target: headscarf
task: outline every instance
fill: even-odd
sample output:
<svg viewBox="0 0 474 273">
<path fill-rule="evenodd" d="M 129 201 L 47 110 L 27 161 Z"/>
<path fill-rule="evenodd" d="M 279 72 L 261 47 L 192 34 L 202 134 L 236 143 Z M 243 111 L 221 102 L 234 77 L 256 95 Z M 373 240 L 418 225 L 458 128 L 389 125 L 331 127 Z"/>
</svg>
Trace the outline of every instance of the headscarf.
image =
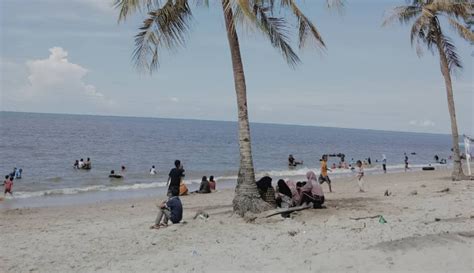
<svg viewBox="0 0 474 273">
<path fill-rule="evenodd" d="M 292 199 L 294 204 L 299 204 L 301 199 L 300 193 L 299 193 L 297 189 L 296 184 L 294 181 L 290 180 L 289 179 L 286 183 L 289 188 L 290 188 L 292 195 Z"/>
<path fill-rule="evenodd" d="M 278 192 L 287 196 L 291 198 L 293 196 L 289 186 L 287 185 L 283 179 L 280 179 L 278 182 Z"/>
<path fill-rule="evenodd" d="M 317 179 L 317 178 L 316 174 L 312 171 L 308 171 L 310 172 L 307 172 L 306 176 L 308 180 L 305 186 L 306 187 L 307 185 L 311 185 L 309 190 L 313 196 L 315 195 L 320 196 L 324 196 L 324 194 L 321 186 Z"/>
<path fill-rule="evenodd" d="M 260 180 L 256 182 L 257 186 L 257 188 L 261 191 L 266 192 L 266 190 L 272 186 L 271 181 L 272 183 L 272 178 L 268 176 L 265 176 L 260 179 Z"/>
</svg>

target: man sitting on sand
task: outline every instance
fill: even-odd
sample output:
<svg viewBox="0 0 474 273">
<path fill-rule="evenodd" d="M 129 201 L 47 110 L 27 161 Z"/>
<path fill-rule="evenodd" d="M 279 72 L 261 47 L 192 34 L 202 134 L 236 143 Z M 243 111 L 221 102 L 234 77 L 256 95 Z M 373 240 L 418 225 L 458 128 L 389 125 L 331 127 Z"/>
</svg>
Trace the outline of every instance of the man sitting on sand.
<svg viewBox="0 0 474 273">
<path fill-rule="evenodd" d="M 181 200 L 179 198 L 179 189 L 175 188 L 171 188 L 171 197 L 167 201 L 163 201 L 159 206 L 159 211 L 154 225 L 149 228 L 156 229 L 163 228 L 168 226 L 168 220 L 171 220 L 172 223 L 175 224 L 179 223 L 182 219 L 183 211 Z"/>
</svg>

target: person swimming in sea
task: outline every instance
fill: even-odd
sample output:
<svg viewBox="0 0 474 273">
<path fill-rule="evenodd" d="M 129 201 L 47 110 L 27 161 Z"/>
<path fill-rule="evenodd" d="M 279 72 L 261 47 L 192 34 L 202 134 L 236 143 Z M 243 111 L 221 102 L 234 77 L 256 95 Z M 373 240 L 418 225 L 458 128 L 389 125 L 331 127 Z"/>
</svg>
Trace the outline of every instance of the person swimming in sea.
<svg viewBox="0 0 474 273">
<path fill-rule="evenodd" d="M 294 156 L 290 154 L 288 158 L 288 166 L 292 167 L 296 167 L 295 166 L 303 164 L 303 161 L 295 161 L 297 160 L 293 157 Z"/>
<path fill-rule="evenodd" d="M 114 170 L 111 170 L 110 175 L 109 173 L 109 178 L 114 178 L 119 179 L 123 178 L 123 176 L 119 174 L 116 174 Z"/>
</svg>

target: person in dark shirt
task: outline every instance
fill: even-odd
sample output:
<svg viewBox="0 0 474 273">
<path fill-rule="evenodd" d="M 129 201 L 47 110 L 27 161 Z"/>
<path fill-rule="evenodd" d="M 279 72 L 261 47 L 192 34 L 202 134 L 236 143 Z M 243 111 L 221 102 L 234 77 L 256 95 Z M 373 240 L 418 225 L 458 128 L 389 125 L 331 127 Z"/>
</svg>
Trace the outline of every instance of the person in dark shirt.
<svg viewBox="0 0 474 273">
<path fill-rule="evenodd" d="M 203 176 L 202 179 L 198 193 L 211 193 L 211 189 L 209 181 L 208 181 L 206 176 Z"/>
<path fill-rule="evenodd" d="M 154 225 L 149 228 L 153 229 L 158 229 L 163 227 L 167 227 L 169 219 L 173 224 L 179 223 L 182 220 L 183 210 L 182 204 L 179 198 L 179 189 L 173 188 L 171 192 L 171 197 L 169 197 L 167 201 L 163 201 L 159 206 L 160 210 L 159 211 Z"/>
<path fill-rule="evenodd" d="M 181 164 L 180 160 L 175 160 L 175 168 L 171 169 L 167 183 L 167 187 L 169 184 L 168 192 L 168 196 L 171 196 L 172 189 L 177 188 L 179 193 L 179 188 L 182 177 L 186 176 L 185 175 L 184 172 L 185 172 L 183 167 Z"/>
</svg>

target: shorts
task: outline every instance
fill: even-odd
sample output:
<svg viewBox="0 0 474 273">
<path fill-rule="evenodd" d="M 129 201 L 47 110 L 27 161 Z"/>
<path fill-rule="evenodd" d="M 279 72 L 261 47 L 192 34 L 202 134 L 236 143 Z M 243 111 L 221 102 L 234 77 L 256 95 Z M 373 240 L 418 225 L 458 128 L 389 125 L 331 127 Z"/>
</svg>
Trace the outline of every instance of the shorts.
<svg viewBox="0 0 474 273">
<path fill-rule="evenodd" d="M 12 193 L 11 189 L 5 189 L 4 192 L 4 194 L 10 193 L 11 195 Z"/>
<path fill-rule="evenodd" d="M 331 183 L 331 181 L 329 177 L 330 176 L 324 176 L 320 175 L 319 178 L 319 183 L 322 184 L 325 182 L 329 184 Z"/>
</svg>

